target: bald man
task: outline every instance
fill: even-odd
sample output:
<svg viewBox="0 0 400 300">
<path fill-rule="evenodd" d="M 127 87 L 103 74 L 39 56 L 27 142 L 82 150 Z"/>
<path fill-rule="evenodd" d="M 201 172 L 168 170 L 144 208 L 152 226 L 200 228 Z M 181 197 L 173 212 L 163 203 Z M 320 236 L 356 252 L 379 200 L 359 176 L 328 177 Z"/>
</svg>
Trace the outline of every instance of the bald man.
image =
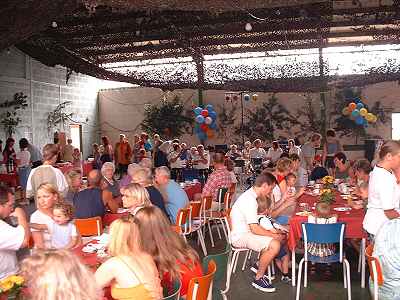
<svg viewBox="0 0 400 300">
<path fill-rule="evenodd" d="M 78 192 L 74 199 L 73 204 L 75 208 L 75 217 L 78 218 L 83 219 L 100 216 L 104 216 L 107 206 L 112 213 L 116 213 L 118 209 L 118 203 L 113 200 L 111 192 L 106 190 L 102 190 L 100 186 L 102 177 L 100 171 L 96 170 L 91 170 L 88 175 L 88 188 Z"/>
</svg>

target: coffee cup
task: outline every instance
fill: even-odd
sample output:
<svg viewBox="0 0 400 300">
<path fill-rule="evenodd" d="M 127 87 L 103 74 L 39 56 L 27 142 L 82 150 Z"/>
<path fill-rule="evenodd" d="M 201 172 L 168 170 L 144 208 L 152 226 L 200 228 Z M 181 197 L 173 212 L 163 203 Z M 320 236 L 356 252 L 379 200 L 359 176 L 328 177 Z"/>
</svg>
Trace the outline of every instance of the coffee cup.
<svg viewBox="0 0 400 300">
<path fill-rule="evenodd" d="M 320 191 L 320 189 L 319 188 L 315 188 L 313 191 L 314 196 L 315 195 L 319 195 Z"/>
<path fill-rule="evenodd" d="M 316 181 L 312 180 L 310 182 L 309 180 L 309 185 L 312 186 L 316 183 L 314 182 Z"/>
</svg>

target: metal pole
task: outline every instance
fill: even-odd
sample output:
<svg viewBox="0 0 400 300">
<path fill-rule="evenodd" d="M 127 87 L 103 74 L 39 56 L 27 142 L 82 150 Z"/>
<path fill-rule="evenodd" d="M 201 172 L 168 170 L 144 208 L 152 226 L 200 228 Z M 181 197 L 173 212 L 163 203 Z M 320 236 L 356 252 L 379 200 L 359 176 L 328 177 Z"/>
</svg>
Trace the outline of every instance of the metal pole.
<svg viewBox="0 0 400 300">
<path fill-rule="evenodd" d="M 244 113 L 243 96 L 243 92 L 240 93 L 241 105 L 241 128 L 240 132 L 241 130 L 242 142 L 242 146 L 244 149 L 244 136 L 243 132 L 244 120 Z"/>
</svg>

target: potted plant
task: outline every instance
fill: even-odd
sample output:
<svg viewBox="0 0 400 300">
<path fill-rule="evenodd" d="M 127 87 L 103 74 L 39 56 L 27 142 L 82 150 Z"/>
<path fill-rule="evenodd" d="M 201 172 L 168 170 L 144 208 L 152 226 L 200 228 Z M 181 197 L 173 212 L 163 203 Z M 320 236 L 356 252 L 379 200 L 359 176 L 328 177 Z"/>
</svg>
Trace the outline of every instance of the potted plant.
<svg viewBox="0 0 400 300">
<path fill-rule="evenodd" d="M 323 189 L 321 190 L 319 202 L 323 202 L 329 204 L 331 204 L 335 202 L 334 182 L 334 178 L 331 176 L 326 176 L 322 178 Z"/>
<path fill-rule="evenodd" d="M 24 282 L 24 278 L 20 276 L 16 275 L 12 275 L 0 281 L 0 300 L 20 299 L 21 293 L 23 286 Z"/>
<path fill-rule="evenodd" d="M 21 122 L 22 121 L 19 115 L 19 111 L 24 109 L 28 106 L 27 101 L 27 96 L 21 92 L 14 94 L 13 100 L 8 100 L 1 104 L 0 103 L 0 108 L 6 109 L 1 115 L 0 123 L 3 127 L 6 133 L 7 137 L 11 137 L 12 135 L 16 133 L 16 129 Z"/>
</svg>

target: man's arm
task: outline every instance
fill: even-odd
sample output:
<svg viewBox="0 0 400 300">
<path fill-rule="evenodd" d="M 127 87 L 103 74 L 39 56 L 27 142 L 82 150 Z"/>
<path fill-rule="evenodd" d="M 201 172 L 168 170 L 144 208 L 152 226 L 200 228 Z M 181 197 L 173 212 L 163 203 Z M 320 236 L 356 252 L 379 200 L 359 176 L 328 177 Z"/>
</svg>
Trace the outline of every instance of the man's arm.
<svg viewBox="0 0 400 300">
<path fill-rule="evenodd" d="M 21 248 L 26 247 L 29 243 L 30 235 L 30 231 L 26 216 L 26 215 L 23 209 L 18 207 L 17 207 L 12 214 L 12 216 L 14 216 L 17 218 L 18 224 L 22 226 L 24 230 L 24 239 L 21 245 Z"/>
<path fill-rule="evenodd" d="M 384 212 L 385 216 L 389 219 L 395 219 L 400 217 L 400 216 L 399 212 L 394 209 L 389 209 L 391 210 L 384 210 Z"/>
</svg>

